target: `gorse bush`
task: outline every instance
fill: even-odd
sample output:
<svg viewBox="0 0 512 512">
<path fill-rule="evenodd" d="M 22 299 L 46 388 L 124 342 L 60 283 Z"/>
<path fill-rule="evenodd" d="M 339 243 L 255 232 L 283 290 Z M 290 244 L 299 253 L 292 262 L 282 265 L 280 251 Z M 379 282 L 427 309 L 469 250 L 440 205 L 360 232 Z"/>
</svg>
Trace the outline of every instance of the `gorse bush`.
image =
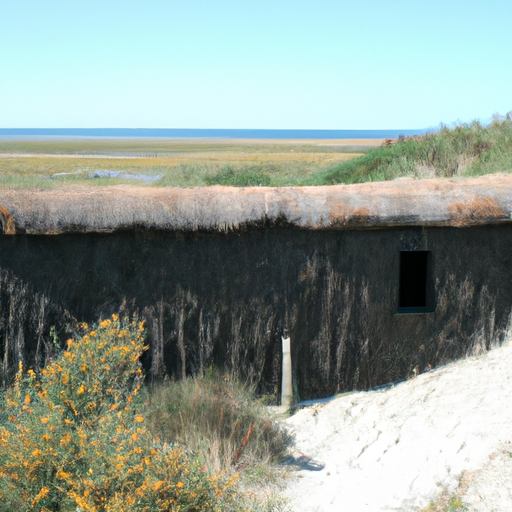
<svg viewBox="0 0 512 512">
<path fill-rule="evenodd" d="M 279 461 L 285 454 L 291 443 L 291 436 L 271 418 L 267 408 L 255 399 L 254 388 L 249 385 L 245 385 L 219 372 L 211 371 L 203 377 L 174 382 L 165 382 L 152 388 L 150 395 L 148 418 L 150 428 L 161 438 L 168 441 L 175 441 L 193 451 L 211 471 L 227 470 L 233 466 L 243 468 L 249 466 L 265 465 Z"/>
<path fill-rule="evenodd" d="M 389 180 L 404 176 L 420 178 L 437 177 L 474 176 L 497 172 L 511 172 L 512 150 L 512 113 L 508 113 L 505 117 L 495 116 L 493 122 L 486 127 L 476 121 L 469 124 L 461 124 L 452 129 L 442 126 L 440 130 L 420 137 L 403 138 L 394 145 L 374 148 L 361 157 L 334 166 L 327 170 L 322 171 L 307 180 L 307 184 L 315 185 Z"/>
<path fill-rule="evenodd" d="M 216 511 L 232 509 L 233 491 L 233 478 L 209 476 L 203 467 L 175 445 L 160 442 L 146 426 L 147 421 L 142 412 L 142 372 L 139 360 L 145 348 L 143 342 L 143 324 L 135 320 L 120 319 L 114 315 L 111 320 L 103 320 L 91 330 L 84 324 L 76 338 L 68 341 L 67 350 L 38 374 L 31 370 L 25 373 L 21 366 L 13 386 L 5 394 L 5 416 L 0 427 L 0 510 L 37 511 L 89 511 L 94 512 L 157 511 Z"/>
</svg>

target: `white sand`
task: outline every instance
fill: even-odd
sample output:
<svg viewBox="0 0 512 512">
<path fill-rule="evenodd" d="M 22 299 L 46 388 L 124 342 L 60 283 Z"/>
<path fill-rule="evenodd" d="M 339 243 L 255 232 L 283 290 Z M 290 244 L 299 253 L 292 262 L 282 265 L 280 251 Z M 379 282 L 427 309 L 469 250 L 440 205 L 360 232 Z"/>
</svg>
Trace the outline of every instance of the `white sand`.
<svg viewBox="0 0 512 512">
<path fill-rule="evenodd" d="M 320 471 L 299 470 L 297 479 L 288 486 L 287 493 L 296 512 L 414 511 L 426 506 L 445 488 L 449 494 L 456 491 L 463 471 L 471 482 L 468 488 L 459 492 L 470 511 L 512 511 L 512 459 L 510 455 L 512 436 L 512 345 L 508 344 L 481 356 L 458 362 L 382 391 L 361 392 L 339 397 L 329 402 L 302 409 L 285 422 L 296 435 L 296 448 L 326 466 Z"/>
</svg>

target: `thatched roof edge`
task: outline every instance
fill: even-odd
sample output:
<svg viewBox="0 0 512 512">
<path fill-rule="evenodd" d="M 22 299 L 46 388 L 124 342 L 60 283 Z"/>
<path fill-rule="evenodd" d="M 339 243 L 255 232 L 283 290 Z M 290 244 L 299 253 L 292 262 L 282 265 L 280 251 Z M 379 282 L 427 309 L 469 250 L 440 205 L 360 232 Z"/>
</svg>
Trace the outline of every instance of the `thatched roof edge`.
<svg viewBox="0 0 512 512">
<path fill-rule="evenodd" d="M 3 234 L 44 234 L 109 232 L 134 229 L 193 232 L 200 231 L 223 232 L 257 226 L 283 223 L 300 228 L 313 230 L 334 229 L 371 229 L 401 226 L 467 226 L 481 224 L 496 224 L 512 222 L 512 175 L 493 175 L 484 177 L 467 179 L 399 180 L 389 182 L 319 187 L 292 187 L 280 188 L 260 187 L 238 188 L 218 186 L 186 189 L 118 186 L 113 187 L 49 190 L 0 190 L 0 221 Z"/>
</svg>

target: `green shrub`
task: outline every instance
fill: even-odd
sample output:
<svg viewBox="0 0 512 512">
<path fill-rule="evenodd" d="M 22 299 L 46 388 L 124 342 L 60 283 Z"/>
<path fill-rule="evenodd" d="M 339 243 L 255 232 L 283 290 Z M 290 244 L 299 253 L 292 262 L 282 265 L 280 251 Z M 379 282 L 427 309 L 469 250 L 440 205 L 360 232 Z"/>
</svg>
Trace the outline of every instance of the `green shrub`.
<svg viewBox="0 0 512 512">
<path fill-rule="evenodd" d="M 211 471 L 227 470 L 234 466 L 243 468 L 250 466 L 266 465 L 282 458 L 291 442 L 291 437 L 274 422 L 266 407 L 254 398 L 254 389 L 220 373 L 210 371 L 206 376 L 175 382 L 165 382 L 151 389 L 148 417 L 151 430 L 157 435 L 169 442 L 176 442 L 192 450 Z"/>
<path fill-rule="evenodd" d="M 204 178 L 205 185 L 222 185 L 242 187 L 249 186 L 268 186 L 272 185 L 271 177 L 269 172 L 265 172 L 264 166 L 258 166 L 244 167 L 240 169 L 229 165 L 223 167 L 220 171 Z"/>
<path fill-rule="evenodd" d="M 146 426 L 147 420 L 142 413 L 142 372 L 139 360 L 145 348 L 143 344 L 143 324 L 134 320 L 122 320 L 114 315 L 111 320 L 103 320 L 91 330 L 84 324 L 75 340 L 69 340 L 67 350 L 38 374 L 31 370 L 26 373 L 20 368 L 13 386 L 5 395 L 5 417 L 0 428 L 0 504 L 7 510 L 116 512 L 127 511 L 210 511 L 231 510 L 233 505 L 233 478 L 209 476 L 204 468 L 174 444 L 162 443 Z"/>
</svg>

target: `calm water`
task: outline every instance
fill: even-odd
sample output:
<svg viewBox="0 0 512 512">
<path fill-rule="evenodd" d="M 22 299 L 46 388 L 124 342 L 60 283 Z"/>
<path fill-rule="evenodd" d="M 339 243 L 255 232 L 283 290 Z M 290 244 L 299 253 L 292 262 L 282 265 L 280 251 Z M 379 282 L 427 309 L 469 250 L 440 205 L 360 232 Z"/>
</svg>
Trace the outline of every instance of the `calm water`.
<svg viewBox="0 0 512 512">
<path fill-rule="evenodd" d="M 8 138 L 15 137 L 28 137 L 32 138 L 47 137 L 89 137 L 93 138 L 100 137 L 114 137 L 125 138 L 129 137 L 140 138 L 220 138 L 243 139 L 335 139 L 394 138 L 400 135 L 420 135 L 426 133 L 427 129 L 411 130 L 277 130 L 255 129 L 120 129 L 113 128 L 99 129 L 54 129 L 24 128 L 18 129 L 0 128 L 0 137 Z"/>
</svg>

